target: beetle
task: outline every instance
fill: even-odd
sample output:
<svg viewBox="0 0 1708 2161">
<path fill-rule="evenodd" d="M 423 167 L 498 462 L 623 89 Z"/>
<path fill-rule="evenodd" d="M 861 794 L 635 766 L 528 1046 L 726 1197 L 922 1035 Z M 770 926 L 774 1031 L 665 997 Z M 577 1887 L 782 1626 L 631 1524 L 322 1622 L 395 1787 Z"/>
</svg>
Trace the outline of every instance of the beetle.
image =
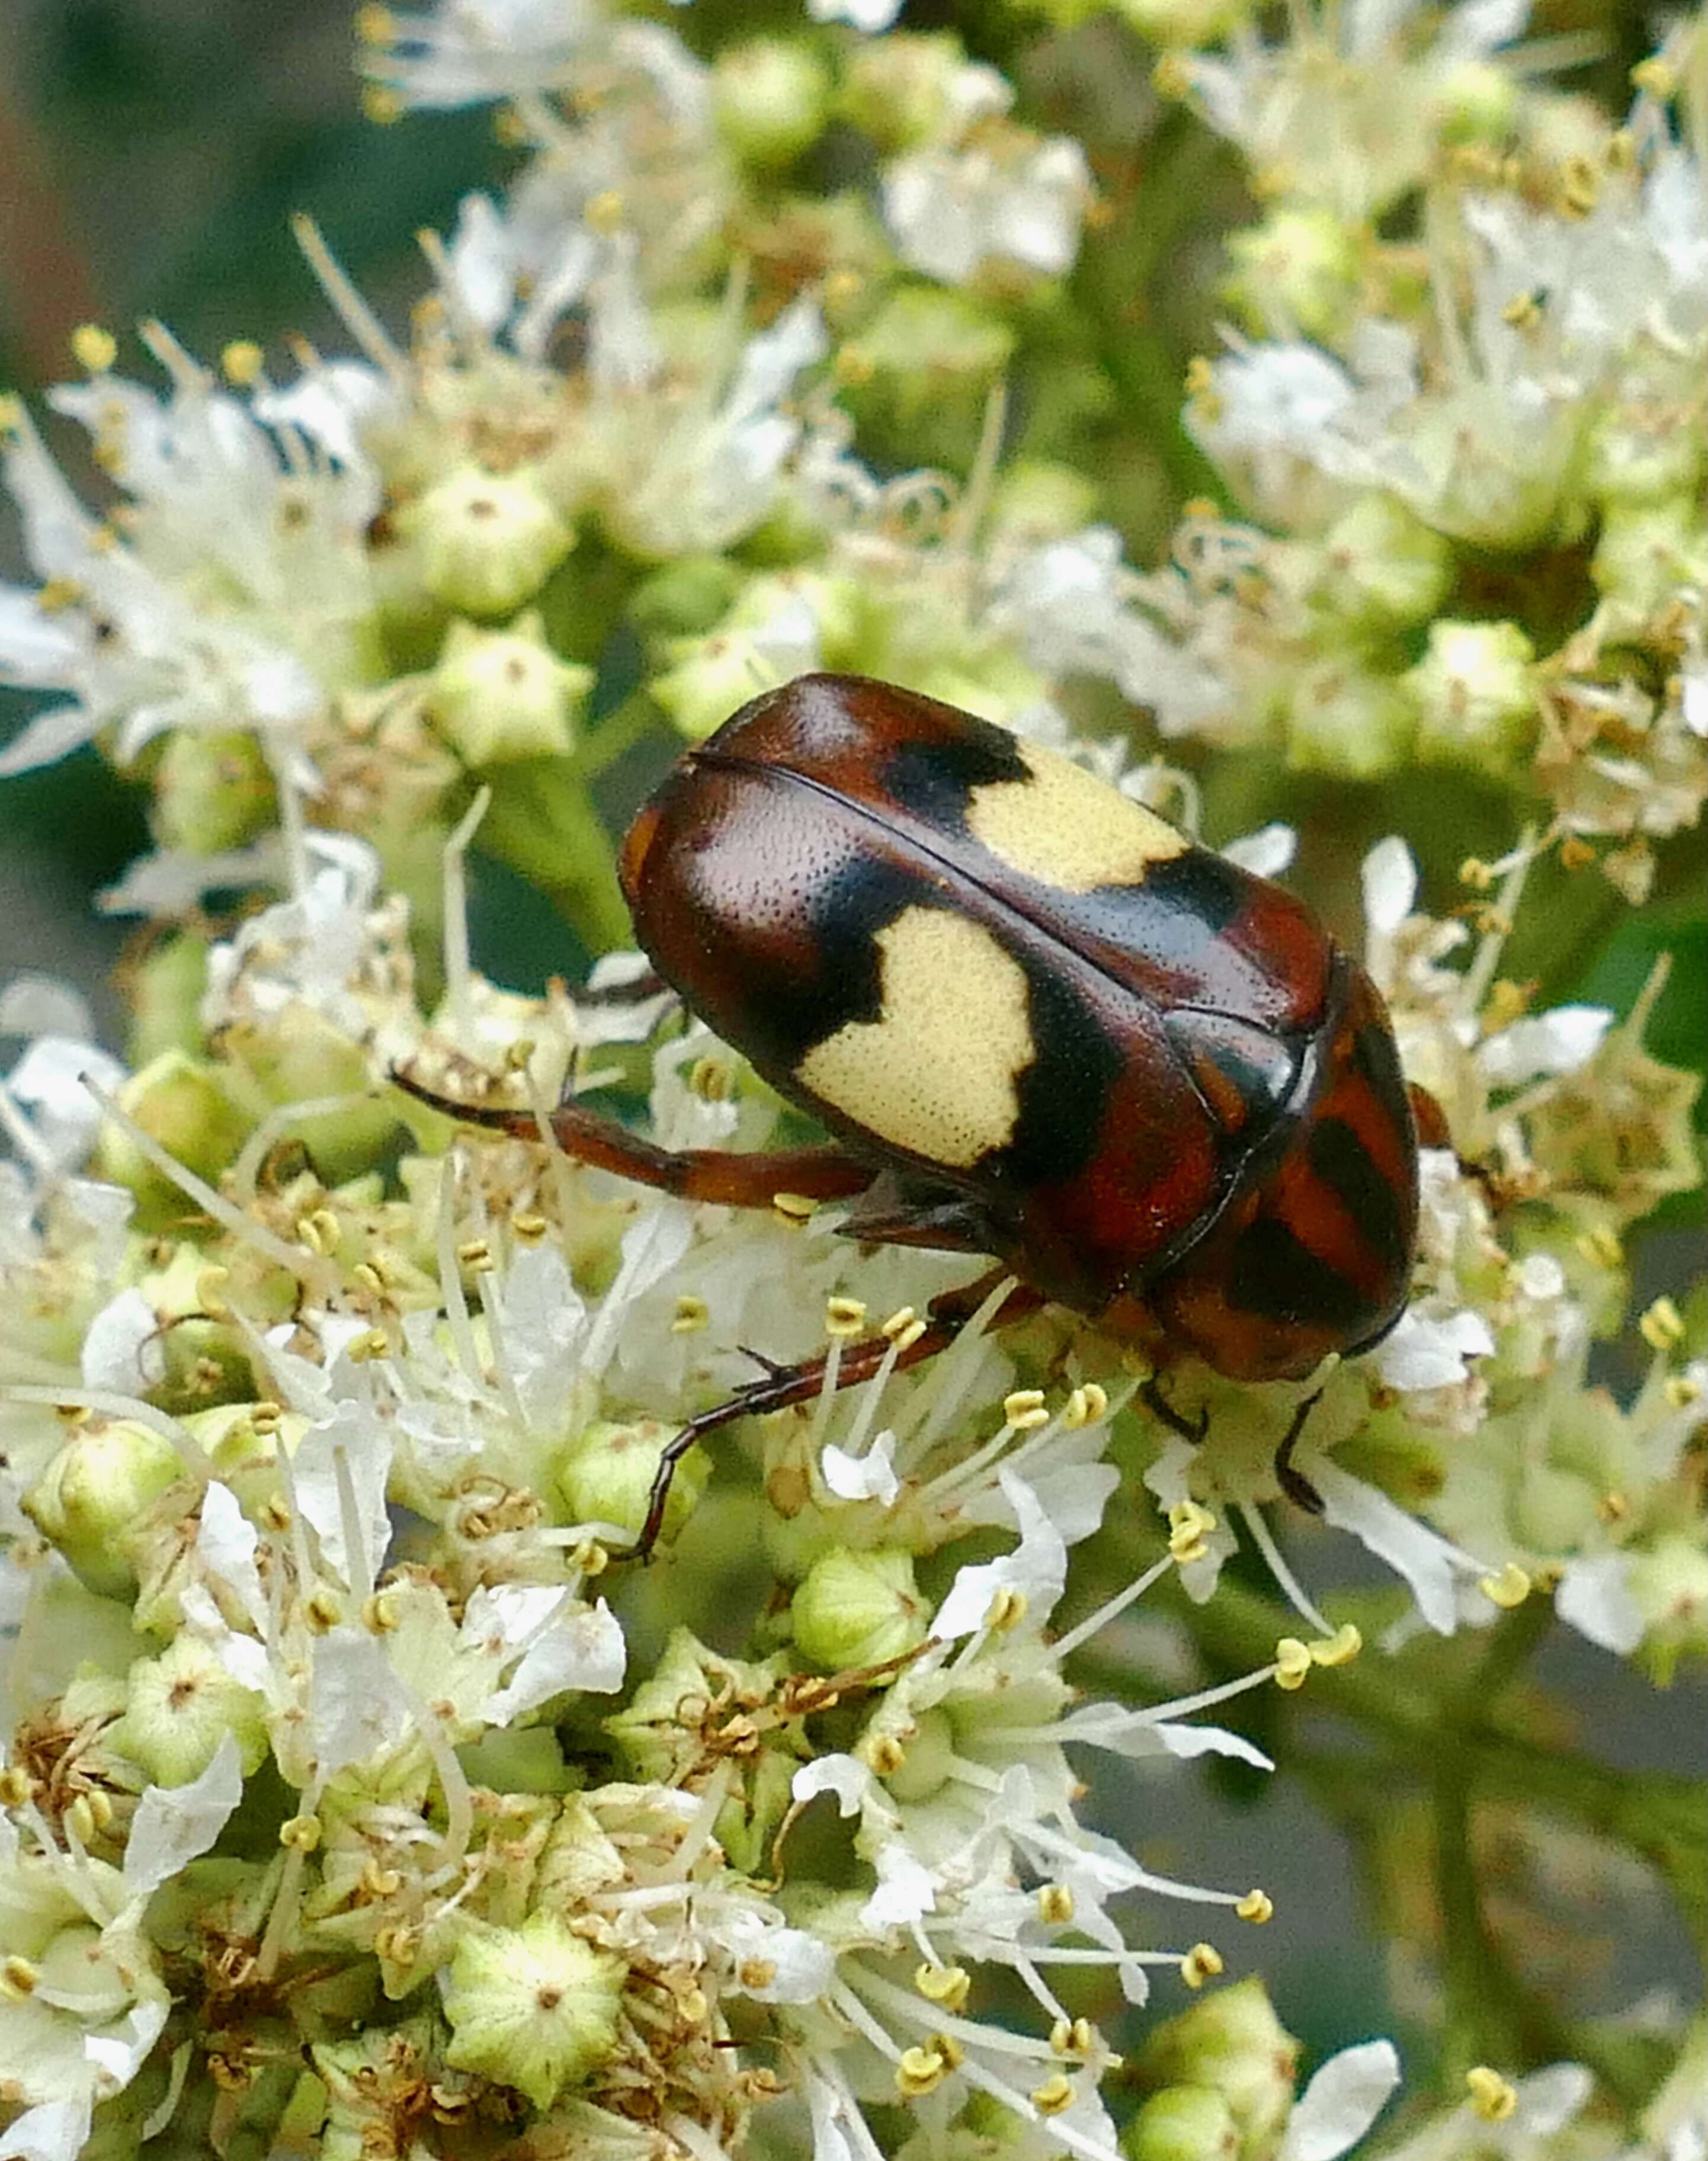
<svg viewBox="0 0 1708 2161">
<path fill-rule="evenodd" d="M 638 940 L 665 984 L 832 1138 L 774 1152 L 667 1151 L 571 1101 L 550 1122 L 568 1153 L 694 1200 L 768 1207 L 783 1196 L 846 1202 L 848 1237 L 995 1257 L 990 1274 L 934 1302 L 900 1362 L 940 1350 L 1000 1280 L 1014 1278 L 999 1322 L 1055 1301 L 1165 1365 L 1188 1353 L 1240 1383 L 1305 1378 L 1332 1352 L 1354 1356 L 1382 1341 L 1404 1308 L 1418 1221 L 1418 1133 L 1391 1026 L 1377 987 L 1298 897 L 1208 850 L 1061 754 L 934 699 L 866 678 L 813 673 L 757 697 L 678 761 L 633 820 L 618 863 Z M 707 1432 L 738 1417 L 803 1401 L 822 1384 L 824 1361 L 778 1369 L 690 1422 L 665 1454 L 637 1552 L 655 1542 L 674 1461 Z M 406 1079 L 413 1092 L 460 1117 L 528 1138 L 539 1133 L 532 1112 L 456 1104 Z M 1281 1484 L 1303 1506 L 1322 1505 L 1290 1459 L 1310 1398 L 1277 1454 Z M 891 1345 L 878 1336 L 843 1351 L 839 1385 L 875 1372 Z M 1178 1429 L 1200 1435 L 1152 1385 L 1151 1404 Z"/>
</svg>

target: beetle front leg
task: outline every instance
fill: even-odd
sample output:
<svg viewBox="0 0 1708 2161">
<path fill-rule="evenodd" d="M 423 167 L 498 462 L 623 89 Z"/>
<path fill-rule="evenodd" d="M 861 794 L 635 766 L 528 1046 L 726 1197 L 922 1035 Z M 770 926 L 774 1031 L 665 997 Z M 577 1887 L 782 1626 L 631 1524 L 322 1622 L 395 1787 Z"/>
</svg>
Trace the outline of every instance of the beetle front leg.
<svg viewBox="0 0 1708 2161">
<path fill-rule="evenodd" d="M 824 1386 L 827 1360 L 821 1355 L 793 1367 L 779 1367 L 689 1420 L 663 1449 L 651 1490 L 645 1519 L 633 1545 L 610 1557 L 623 1560 L 648 1559 L 659 1536 L 677 1466 L 693 1447 L 711 1433 L 742 1419 L 788 1409 L 815 1398 Z M 1000 1265 L 967 1285 L 932 1299 L 919 1332 L 898 1353 L 892 1338 L 880 1334 L 848 1345 L 841 1350 L 836 1381 L 837 1391 L 872 1378 L 889 1356 L 893 1371 L 912 1367 L 934 1356 L 950 1345 L 1008 1272 Z M 1004 1327 L 1036 1311 L 1047 1302 L 1040 1292 L 1015 1282 L 989 1325 Z"/>
<path fill-rule="evenodd" d="M 710 1149 L 665 1150 L 608 1116 L 569 1101 L 549 1116 L 551 1135 L 565 1153 L 579 1161 L 691 1202 L 764 1209 L 792 1198 L 816 1202 L 851 1197 L 872 1183 L 873 1169 L 835 1143 L 810 1144 L 794 1148 L 748 1153 Z M 466 1123 L 537 1143 L 541 1137 L 539 1120 L 531 1110 L 465 1103 L 434 1091 L 397 1068 L 391 1076 L 404 1091 L 437 1112 Z"/>
</svg>

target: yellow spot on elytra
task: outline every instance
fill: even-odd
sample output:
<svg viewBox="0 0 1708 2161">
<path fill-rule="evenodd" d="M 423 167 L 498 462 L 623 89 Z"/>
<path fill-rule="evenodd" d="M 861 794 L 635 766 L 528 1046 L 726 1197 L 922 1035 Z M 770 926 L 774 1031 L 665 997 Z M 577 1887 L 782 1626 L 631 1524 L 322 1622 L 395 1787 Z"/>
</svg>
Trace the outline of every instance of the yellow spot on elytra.
<svg viewBox="0 0 1708 2161">
<path fill-rule="evenodd" d="M 1177 858 L 1190 845 L 1185 837 L 1152 810 L 1127 799 L 1086 769 L 1034 742 L 1017 746 L 1029 771 L 1025 779 L 991 783 L 971 790 L 966 823 L 973 838 L 1011 868 L 1064 891 L 1084 893 L 1102 885 L 1136 883 L 1152 864 Z"/>
<path fill-rule="evenodd" d="M 1034 1055 L 1025 976 L 1019 966 L 983 925 L 940 909 L 914 906 L 876 935 L 880 952 L 881 1018 L 848 1023 L 810 1050 L 797 1070 L 801 1084 L 880 1138 L 945 1167 L 966 1168 L 1010 1140 L 1019 1113 L 1016 1080 Z"/>
</svg>

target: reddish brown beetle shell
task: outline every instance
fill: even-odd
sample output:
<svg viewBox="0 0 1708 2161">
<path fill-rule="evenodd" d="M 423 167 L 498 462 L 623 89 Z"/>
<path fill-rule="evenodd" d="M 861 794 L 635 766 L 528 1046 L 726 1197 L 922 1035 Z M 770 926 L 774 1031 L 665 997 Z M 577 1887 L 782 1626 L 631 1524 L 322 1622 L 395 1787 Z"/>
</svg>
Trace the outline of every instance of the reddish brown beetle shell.
<svg viewBox="0 0 1708 2161">
<path fill-rule="evenodd" d="M 1390 1027 L 1376 988 L 1295 897 L 1213 855 L 1066 760 L 938 701 L 859 678 L 810 675 L 755 700 L 679 763 L 633 823 L 620 870 L 641 945 L 689 1005 L 872 1170 L 847 1220 L 853 1235 L 994 1254 L 1027 1284 L 1130 1339 L 1191 1351 L 1231 1378 L 1304 1377 L 1329 1352 L 1365 1349 L 1393 1326 L 1406 1299 L 1417 1229 L 1417 1136 Z"/>
</svg>

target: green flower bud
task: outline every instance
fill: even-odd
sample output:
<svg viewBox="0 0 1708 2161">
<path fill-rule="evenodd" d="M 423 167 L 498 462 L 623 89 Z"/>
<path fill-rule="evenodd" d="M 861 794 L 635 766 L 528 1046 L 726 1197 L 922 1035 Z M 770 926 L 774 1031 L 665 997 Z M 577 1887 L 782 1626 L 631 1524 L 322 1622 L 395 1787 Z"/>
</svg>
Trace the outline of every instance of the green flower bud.
<svg viewBox="0 0 1708 2161">
<path fill-rule="evenodd" d="M 1221 2093 L 1209 2086 L 1182 2085 L 1167 2088 L 1152 2096 L 1125 2127 L 1119 2143 L 1130 2161 L 1235 2161 L 1241 2150 L 1239 2131 L 1228 2102 Z"/>
<path fill-rule="evenodd" d="M 557 657 L 544 634 L 539 614 L 530 610 L 503 630 L 483 630 L 460 619 L 450 624 L 429 693 L 429 711 L 441 733 L 466 763 L 477 768 L 504 760 L 544 755 L 566 755 L 574 748 L 574 717 L 596 680 L 594 669 Z"/>
<path fill-rule="evenodd" d="M 117 1105 L 148 1134 L 185 1166 L 213 1182 L 236 1154 L 253 1122 L 232 1101 L 219 1070 L 180 1050 L 168 1050 L 129 1079 L 118 1091 Z M 111 1121 L 103 1125 L 95 1154 L 96 1175 L 129 1187 L 137 1195 L 139 1223 L 148 1228 L 182 1212 L 185 1203 L 181 1189 L 155 1168 L 128 1133 Z"/>
<path fill-rule="evenodd" d="M 617 2013 L 627 1971 L 620 1961 L 593 1948 L 555 1914 L 540 1910 L 516 1929 L 472 1931 L 461 1941 L 442 1981 L 443 2005 L 453 2033 L 445 2054 L 450 2064 L 518 2089 L 542 2112 L 611 2056 L 616 2046 Z"/>
<path fill-rule="evenodd" d="M 1041 459 L 1018 461 L 1004 472 L 994 489 L 988 523 L 992 534 L 1017 546 L 1038 545 L 1077 533 L 1096 518 L 1100 493 L 1096 482 L 1070 465 Z"/>
<path fill-rule="evenodd" d="M 1411 752 L 1415 729 L 1414 711 L 1397 684 L 1391 678 L 1365 673 L 1354 659 L 1325 659 L 1302 671 L 1294 686 L 1285 721 L 1288 762 L 1294 768 L 1362 781 L 1382 778 L 1402 767 Z"/>
<path fill-rule="evenodd" d="M 1521 1472 L 1508 1511 L 1513 1535 L 1534 1553 L 1546 1555 L 1570 1554 L 1596 1533 L 1599 1522 L 1596 1507 L 1601 1493 L 1586 1479 L 1547 1463 L 1528 1464 Z"/>
<path fill-rule="evenodd" d="M 1242 2156 L 1258 2157 L 1271 2150 L 1291 2110 L 1299 2046 L 1278 2023 L 1260 1977 L 1219 1989 L 1151 2032 L 1134 2064 L 1139 2086 L 1157 2092 L 1184 2087 L 1209 2088 L 1225 2101 L 1238 2132 L 1238 2150 Z"/>
<path fill-rule="evenodd" d="M 1150 42 L 1167 46 L 1195 47 L 1218 40 L 1252 13 L 1253 0 L 1116 0 L 1115 13 Z"/>
<path fill-rule="evenodd" d="M 949 115 L 950 95 L 956 77 L 966 64 L 966 51 L 959 37 L 950 31 L 921 34 L 898 31 L 879 38 L 861 39 L 845 65 L 840 102 L 842 116 L 868 136 L 884 154 L 918 148 L 940 133 Z"/>
<path fill-rule="evenodd" d="M 1614 503 L 1607 510 L 1590 570 L 1602 595 L 1627 607 L 1639 618 L 1646 619 L 1661 612 L 1684 587 L 1708 584 L 1708 555 L 1700 507 L 1687 497 L 1675 497 L 1652 505 Z"/>
<path fill-rule="evenodd" d="M 765 690 L 778 686 L 796 670 L 791 666 L 779 664 L 771 648 L 749 631 L 723 627 L 705 639 L 678 642 L 672 649 L 676 665 L 649 682 L 648 690 L 686 741 L 702 741 L 742 705 Z"/>
<path fill-rule="evenodd" d="M 90 1590 L 107 1597 L 125 1597 L 135 1593 L 137 1580 L 131 1560 L 118 1550 L 117 1542 L 160 1495 L 184 1475 L 183 1461 L 169 1439 L 137 1420 L 94 1417 L 78 1427 L 23 1497 L 22 1508 Z"/>
<path fill-rule="evenodd" d="M 809 1662 L 828 1671 L 872 1664 L 901 1655 L 923 1641 L 927 1632 L 925 1606 L 915 1586 L 912 1554 L 898 1549 L 856 1552 L 837 1548 L 817 1559 L 794 1596 L 790 1613 L 796 1648 Z"/>
<path fill-rule="evenodd" d="M 617 1525 L 633 1539 L 639 1535 L 664 1445 L 674 1437 L 678 1427 L 643 1419 L 626 1424 L 600 1420 L 576 1435 L 560 1455 L 555 1470 L 555 1482 L 572 1523 L 599 1522 Z M 663 1534 L 668 1539 L 679 1533 L 704 1491 L 711 1473 L 711 1461 L 704 1450 L 695 1447 L 677 1466 L 665 1510 Z"/>
<path fill-rule="evenodd" d="M 217 1481 L 231 1488 L 253 1521 L 268 1504 L 284 1500 L 284 1490 L 277 1463 L 281 1447 L 288 1459 L 294 1455 L 310 1422 L 301 1414 L 279 1410 L 269 1403 L 263 1415 L 258 1404 L 245 1402 L 221 1405 L 190 1415 L 185 1422 L 210 1459 Z"/>
<path fill-rule="evenodd" d="M 1502 143 L 1510 133 L 1518 106 L 1519 80 L 1512 68 L 1482 60 L 1466 60 L 1454 67 L 1436 85 L 1431 99 L 1442 139 L 1450 143 Z"/>
<path fill-rule="evenodd" d="M 109 1731 L 111 1747 L 139 1766 L 149 1781 L 166 1787 L 188 1783 L 204 1772 L 227 1731 L 237 1740 L 246 1776 L 257 1770 L 268 1751 L 262 1697 L 234 1680 L 209 1645 L 181 1635 L 159 1658 L 140 1659 L 130 1669 L 126 1711 Z"/>
<path fill-rule="evenodd" d="M 1670 1685 L 1679 1659 L 1708 1655 L 1708 1556 L 1692 1536 L 1663 1536 L 1650 1550 L 1632 1554 L 1626 1579 L 1630 1593 L 1647 1625 L 1640 1657 L 1659 1685 Z"/>
<path fill-rule="evenodd" d="M 1700 487 L 1705 461 L 1705 445 L 1700 424 L 1693 424 L 1683 401 L 1658 399 L 1645 405 L 1612 407 L 1594 423 L 1586 449 L 1585 484 L 1588 492 L 1606 506 L 1657 503 L 1669 497 L 1690 497 Z"/>
<path fill-rule="evenodd" d="M 197 933 L 179 932 L 160 938 L 128 968 L 126 982 L 130 1009 L 128 1060 L 138 1070 L 166 1051 L 177 1050 L 193 1054 L 205 1045 L 205 1034 L 200 1019 L 200 1006 L 206 986 L 208 940 Z"/>
<path fill-rule="evenodd" d="M 366 1054 L 358 1044 L 308 1004 L 294 1002 L 263 1018 L 234 1022 L 223 1031 L 220 1044 L 233 1072 L 252 1085 L 259 1097 L 269 1105 L 291 1105 L 317 1098 L 348 1095 L 358 1098 L 338 1109 L 305 1116 L 294 1122 L 289 1129 L 308 1151 L 325 1182 L 336 1185 L 367 1168 L 397 1133 L 398 1114 L 375 1091 Z"/>
<path fill-rule="evenodd" d="M 802 40 L 761 36 L 724 49 L 712 67 L 713 108 L 720 135 L 739 160 L 762 171 L 787 165 L 818 138 L 827 117 L 831 88 L 828 68 L 811 45 Z"/>
<path fill-rule="evenodd" d="M 1362 279 L 1358 232 L 1326 209 L 1281 207 L 1272 210 L 1258 225 L 1235 232 L 1226 243 L 1234 271 L 1222 289 L 1226 298 L 1240 310 L 1249 326 L 1262 335 L 1289 327 L 1318 340 L 1330 337 L 1342 325 L 1359 292 Z"/>
<path fill-rule="evenodd" d="M 702 636 L 723 620 L 741 588 L 743 573 L 737 565 L 720 555 L 702 555 L 683 558 L 664 565 L 647 577 L 629 596 L 627 612 L 630 622 L 643 639 Z"/>
<path fill-rule="evenodd" d="M 845 403 L 876 453 L 901 466 L 939 465 L 957 469 L 969 463 L 977 441 L 988 393 L 1009 366 L 1017 339 L 1012 326 L 966 293 L 909 284 L 893 291 L 858 336 L 843 345 L 836 362 Z"/>
<path fill-rule="evenodd" d="M 1415 701 L 1419 719 L 1417 755 L 1426 762 L 1461 765 L 1498 778 L 1507 777 L 1528 747 L 1535 732 L 1535 707 L 1532 681 L 1534 648 L 1525 633 L 1513 623 L 1445 620 L 1430 625 L 1426 657 L 1400 679 Z"/>
<path fill-rule="evenodd" d="M 1393 496 L 1377 492 L 1363 496 L 1331 526 L 1322 544 L 1325 562 L 1317 591 L 1324 601 L 1337 613 L 1355 622 L 1383 627 L 1423 622 L 1435 613 L 1450 583 L 1452 554 L 1450 544 Z"/>
<path fill-rule="evenodd" d="M 417 549 L 423 581 L 436 597 L 450 607 L 474 616 L 507 615 L 533 596 L 574 545 L 575 535 L 524 466 L 497 475 L 471 463 L 456 469 L 398 514 L 398 527 Z"/>
<path fill-rule="evenodd" d="M 803 568 L 785 570 L 752 578 L 742 589 L 723 627 L 731 631 L 775 632 L 779 625 L 798 618 L 803 627 L 810 617 L 823 666 L 834 669 L 847 666 L 857 654 L 863 624 L 862 594 L 856 581 Z"/>
<path fill-rule="evenodd" d="M 206 856 L 242 845 L 273 821 L 275 798 L 272 773 L 254 736 L 240 732 L 207 734 L 180 728 L 169 737 L 154 778 L 156 835 L 160 846 Z"/>
</svg>

